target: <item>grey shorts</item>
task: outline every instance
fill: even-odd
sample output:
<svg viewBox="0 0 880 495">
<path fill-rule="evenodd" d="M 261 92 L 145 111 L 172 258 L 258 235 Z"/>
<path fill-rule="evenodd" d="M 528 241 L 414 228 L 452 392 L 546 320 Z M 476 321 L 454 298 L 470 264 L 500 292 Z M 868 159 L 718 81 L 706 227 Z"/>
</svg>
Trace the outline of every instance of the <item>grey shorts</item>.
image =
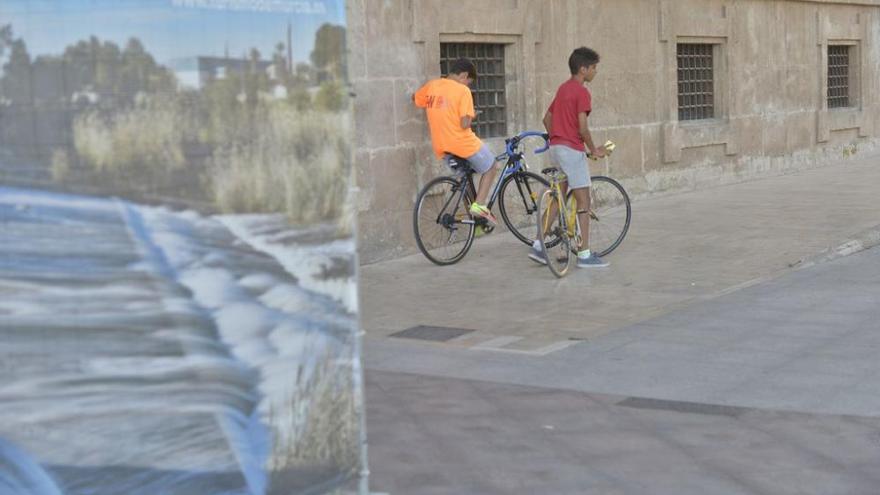
<svg viewBox="0 0 880 495">
<path fill-rule="evenodd" d="M 569 188 L 573 189 L 589 187 L 591 185 L 590 174 L 587 158 L 585 152 L 575 150 L 565 145 L 555 145 L 550 147 L 551 156 L 554 164 L 564 172 L 568 180 Z"/>
<path fill-rule="evenodd" d="M 465 157 L 469 162 L 472 169 L 479 174 L 483 174 L 489 170 L 495 163 L 495 156 L 484 143 L 479 150 L 473 156 Z M 451 155 L 444 155 L 444 162 L 448 167 L 449 165 L 448 161 Z"/>
</svg>

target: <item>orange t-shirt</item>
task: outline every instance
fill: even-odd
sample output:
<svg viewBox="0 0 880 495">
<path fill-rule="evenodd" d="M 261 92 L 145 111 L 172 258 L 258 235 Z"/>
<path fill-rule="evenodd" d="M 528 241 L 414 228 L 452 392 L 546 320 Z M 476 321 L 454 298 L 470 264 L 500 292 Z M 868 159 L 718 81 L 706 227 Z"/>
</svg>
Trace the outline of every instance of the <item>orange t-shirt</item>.
<svg viewBox="0 0 880 495">
<path fill-rule="evenodd" d="M 438 158 L 448 153 L 467 158 L 477 153 L 483 144 L 470 128 L 466 129 L 461 129 L 461 118 L 465 116 L 475 117 L 475 113 L 471 91 L 466 85 L 449 79 L 442 78 L 429 81 L 416 92 L 414 99 L 416 106 L 426 109 L 433 147 Z"/>
</svg>

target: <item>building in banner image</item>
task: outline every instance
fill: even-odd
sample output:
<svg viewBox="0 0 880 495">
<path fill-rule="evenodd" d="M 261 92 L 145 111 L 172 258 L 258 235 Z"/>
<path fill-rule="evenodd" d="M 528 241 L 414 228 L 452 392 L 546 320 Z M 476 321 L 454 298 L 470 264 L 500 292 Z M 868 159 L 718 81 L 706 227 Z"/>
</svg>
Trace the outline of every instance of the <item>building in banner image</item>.
<svg viewBox="0 0 880 495">
<path fill-rule="evenodd" d="M 196 89 L 200 89 L 219 79 L 225 79 L 228 74 L 246 74 L 252 71 L 266 72 L 272 64 L 265 60 L 259 60 L 253 61 L 241 58 L 201 56 L 172 60 L 168 65 L 177 78 L 178 82 L 181 86 Z"/>
</svg>

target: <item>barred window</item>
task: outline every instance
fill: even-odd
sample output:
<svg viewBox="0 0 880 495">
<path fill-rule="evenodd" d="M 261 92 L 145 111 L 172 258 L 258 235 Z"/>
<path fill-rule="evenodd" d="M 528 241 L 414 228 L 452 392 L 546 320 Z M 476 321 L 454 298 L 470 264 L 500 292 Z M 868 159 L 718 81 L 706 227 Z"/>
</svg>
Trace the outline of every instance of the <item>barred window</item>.
<svg viewBox="0 0 880 495">
<path fill-rule="evenodd" d="M 679 43 L 677 47 L 678 97 L 679 121 L 691 120 L 708 119 L 715 117 L 714 85 L 714 44 L 705 44 Z"/>
<path fill-rule="evenodd" d="M 502 137 L 507 135 L 507 125 L 505 81 L 505 48 L 503 44 L 478 43 L 441 43 L 441 55 L 440 59 L 441 73 L 446 75 L 450 66 L 456 59 L 464 57 L 469 59 L 475 64 L 477 71 L 477 79 L 475 84 L 472 88 L 475 108 L 477 115 L 473 125 L 474 132 L 482 138 Z"/>
<path fill-rule="evenodd" d="M 850 89 L 849 85 L 850 63 L 850 51 L 851 47 L 847 45 L 828 45 L 828 79 L 827 102 L 828 108 L 840 108 L 850 106 Z"/>
</svg>

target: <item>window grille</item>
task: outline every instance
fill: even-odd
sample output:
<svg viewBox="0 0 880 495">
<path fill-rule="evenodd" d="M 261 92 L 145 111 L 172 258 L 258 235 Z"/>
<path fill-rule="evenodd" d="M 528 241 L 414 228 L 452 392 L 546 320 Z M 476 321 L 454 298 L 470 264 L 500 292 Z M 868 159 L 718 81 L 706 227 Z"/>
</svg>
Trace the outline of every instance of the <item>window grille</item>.
<svg viewBox="0 0 880 495">
<path fill-rule="evenodd" d="M 475 64 L 477 71 L 477 79 L 472 89 L 477 116 L 473 124 L 474 131 L 481 138 L 503 137 L 507 135 L 507 127 L 505 65 L 505 50 L 503 44 L 478 43 L 441 43 L 441 55 L 440 60 L 441 74 L 446 75 L 450 66 L 456 59 L 464 57 L 469 59 Z"/>
<path fill-rule="evenodd" d="M 714 44 L 677 44 L 678 85 L 678 105 L 680 121 L 706 119 L 713 118 L 715 113 L 714 90 L 714 66 L 713 62 L 714 50 Z"/>
<path fill-rule="evenodd" d="M 849 90 L 850 54 L 850 46 L 844 45 L 828 45 L 828 85 L 827 100 L 828 108 L 838 108 L 850 106 Z"/>
</svg>

